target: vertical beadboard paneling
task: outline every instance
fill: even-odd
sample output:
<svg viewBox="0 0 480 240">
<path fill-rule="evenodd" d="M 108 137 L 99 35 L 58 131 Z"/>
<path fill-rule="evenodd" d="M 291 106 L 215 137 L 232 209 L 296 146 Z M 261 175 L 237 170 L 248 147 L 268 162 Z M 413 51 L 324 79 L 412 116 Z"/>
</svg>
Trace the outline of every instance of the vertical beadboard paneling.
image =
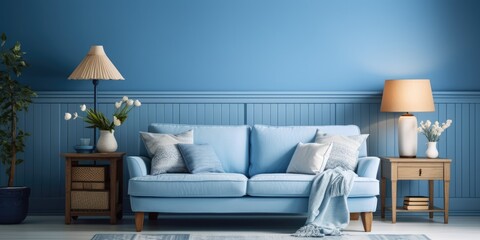
<svg viewBox="0 0 480 240">
<path fill-rule="evenodd" d="M 475 177 L 476 178 L 472 179 L 475 183 L 476 184 L 475 189 L 475 193 L 476 193 L 475 197 L 478 198 L 480 197 L 480 162 L 477 161 L 480 157 L 480 151 L 479 147 L 480 141 L 480 126 L 478 126 L 478 122 L 480 121 L 480 104 L 475 104 L 475 119 L 474 123 L 475 129 L 475 140 L 474 144 L 475 154 L 473 161 L 476 163 L 475 168 Z"/>
<path fill-rule="evenodd" d="M 460 126 L 458 123 L 459 119 L 455 116 L 456 111 L 455 104 L 446 104 L 446 111 L 447 119 L 451 119 L 455 121 L 454 125 L 447 130 L 445 134 L 444 139 L 447 143 L 446 154 L 448 158 L 452 159 L 451 168 L 451 180 L 450 187 L 451 185 L 450 195 L 453 197 L 457 197 L 455 188 L 456 188 L 456 171 L 458 164 L 459 159 L 456 156 L 456 149 L 457 135 L 456 133 Z"/>
<path fill-rule="evenodd" d="M 469 104 L 469 111 L 470 115 L 469 124 L 468 130 L 469 129 L 468 147 L 469 155 L 469 160 L 470 164 L 469 169 L 469 184 L 470 187 L 469 192 L 469 197 L 473 198 L 475 195 L 476 181 L 471 181 L 471 179 L 475 179 L 477 175 L 475 171 L 476 167 L 476 162 L 477 160 L 475 154 L 475 147 L 476 149 L 475 140 L 475 127 L 476 123 L 475 118 L 475 105 L 473 104 Z"/>
<path fill-rule="evenodd" d="M 277 107 L 277 125 L 286 125 L 286 108 L 286 104 L 278 104 Z M 253 122 L 252 123 L 253 125 Z"/>
<path fill-rule="evenodd" d="M 267 95 L 233 98 L 229 96 L 206 98 L 196 95 L 168 98 L 168 102 L 161 98 L 144 101 L 141 107 L 131 112 L 127 121 L 116 129 L 115 135 L 119 145 L 118 151 L 125 151 L 131 155 L 138 154 L 141 144 L 137 131 L 146 131 L 149 123 L 156 122 L 194 124 L 215 124 L 236 125 L 240 124 L 299 125 L 319 125 L 352 124 L 358 125 L 363 133 L 368 133 L 368 155 L 389 156 L 398 154 L 397 139 L 398 113 L 380 113 L 379 97 L 373 96 L 369 100 L 328 97 L 320 100 L 306 97 L 286 98 L 280 92 L 278 100 Z M 32 134 L 26 141 L 26 152 L 18 156 L 25 159 L 25 163 L 17 168 L 17 183 L 32 187 L 32 196 L 31 213 L 63 213 L 64 185 L 64 159 L 60 156 L 60 152 L 71 152 L 81 136 L 93 138 L 93 130 L 85 128 L 86 124 L 81 120 L 63 121 L 64 112 L 79 112 L 79 106 L 83 100 L 70 94 L 35 102 L 27 112 L 21 114 L 19 125 Z M 469 99 L 453 94 L 454 97 L 446 98 L 436 104 L 436 112 L 415 114 L 419 121 L 429 119 L 443 122 L 447 119 L 453 119 L 454 123 L 442 136 L 438 146 L 440 157 L 452 158 L 451 185 L 452 211 L 469 209 L 480 212 L 480 205 L 466 206 L 461 203 L 475 199 L 480 203 L 480 178 L 477 173 L 480 172 L 480 164 L 476 163 L 479 155 L 480 128 L 475 125 L 480 121 L 480 95 Z M 414 194 L 426 194 L 427 184 L 423 181 L 399 181 L 399 195 Z M 110 100 L 100 100 L 99 109 L 110 117 L 114 110 Z M 426 139 L 420 134 L 418 156 L 424 156 Z M 435 186 L 435 196 L 441 199 L 443 183 L 436 181 Z M 148 98 L 150 94 L 137 94 L 139 99 Z M 0 183 L 5 184 L 7 179 L 1 174 Z M 124 173 L 128 176 L 128 171 L 124 168 Z M 125 185 L 129 180 L 124 178 Z M 125 192 L 124 198 L 129 198 Z"/>
<path fill-rule="evenodd" d="M 370 126 L 369 138 L 367 140 L 367 147 L 370 154 L 373 155 L 378 154 L 378 146 L 377 148 L 379 135 L 378 128 L 379 122 L 378 124 L 379 105 L 377 104 L 370 104 L 369 106 L 370 120 L 369 124 Z"/>
<path fill-rule="evenodd" d="M 470 156 L 469 143 L 470 127 L 469 120 L 470 122 L 470 117 L 469 104 L 462 104 L 461 108 L 462 116 L 462 123 L 461 121 L 462 129 L 462 136 L 461 159 L 465 159 L 467 161 L 463 161 L 461 175 L 461 191 L 462 195 L 461 196 L 466 198 L 470 197 L 470 180 L 469 182 L 470 174 Z"/>
<path fill-rule="evenodd" d="M 450 131 L 450 128 L 448 131 L 444 132 L 441 141 L 438 142 L 438 149 L 443 151 L 439 152 L 441 158 L 442 157 L 447 157 L 448 155 L 446 151 L 447 151 L 447 146 L 448 136 L 447 136 Z M 447 114 L 446 110 L 447 108 L 446 104 L 437 104 L 436 106 L 436 110 L 438 113 L 438 117 L 439 121 L 444 122 L 447 120 Z M 435 184 L 435 186 L 434 193 L 435 197 L 439 197 L 443 196 L 443 182 L 439 182 Z"/>
<path fill-rule="evenodd" d="M 463 119 L 462 110 L 462 104 L 455 104 L 455 116 L 457 120 L 457 124 L 454 125 L 455 129 L 455 172 L 453 176 L 455 177 L 455 187 L 454 192 L 455 190 L 455 196 L 458 197 L 462 196 L 462 166 L 464 166 L 462 159 L 462 143 L 463 145 L 462 138 L 462 117 Z"/>
<path fill-rule="evenodd" d="M 42 160 L 44 159 L 42 155 L 42 144 L 44 140 L 42 134 L 42 127 L 44 124 L 43 114 L 41 110 L 43 104 L 38 104 L 32 109 L 36 120 L 34 122 L 34 128 L 32 132 L 32 136 L 34 141 L 34 146 L 33 150 L 34 154 L 33 163 L 33 171 L 30 173 L 32 178 L 31 181 L 32 187 L 31 194 L 35 197 L 42 198 L 41 190 L 42 192 L 42 181 L 41 172 L 43 164 Z"/>
<path fill-rule="evenodd" d="M 345 104 L 336 104 L 335 107 L 335 125 L 345 125 Z"/>
</svg>

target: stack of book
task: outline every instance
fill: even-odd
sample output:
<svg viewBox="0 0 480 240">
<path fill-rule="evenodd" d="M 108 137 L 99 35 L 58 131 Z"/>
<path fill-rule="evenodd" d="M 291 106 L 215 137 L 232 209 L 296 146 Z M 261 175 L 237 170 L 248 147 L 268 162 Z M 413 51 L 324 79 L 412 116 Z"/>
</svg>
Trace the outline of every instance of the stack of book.
<svg viewBox="0 0 480 240">
<path fill-rule="evenodd" d="M 409 210 L 428 210 L 429 208 L 429 198 L 424 196 L 405 196 L 404 199 L 404 209 Z"/>
</svg>

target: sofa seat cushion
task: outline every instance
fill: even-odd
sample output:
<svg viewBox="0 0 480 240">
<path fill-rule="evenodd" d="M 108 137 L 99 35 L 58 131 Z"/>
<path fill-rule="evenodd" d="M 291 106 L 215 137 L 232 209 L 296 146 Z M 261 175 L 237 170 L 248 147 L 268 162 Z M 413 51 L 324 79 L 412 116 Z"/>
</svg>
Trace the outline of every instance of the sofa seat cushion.
<svg viewBox="0 0 480 240">
<path fill-rule="evenodd" d="M 357 177 L 354 182 L 352 189 L 349 195 L 349 197 L 370 197 L 379 195 L 379 182 L 377 179 L 373 178 L 361 177 Z"/>
<path fill-rule="evenodd" d="M 268 174 L 259 174 L 252 177 L 248 180 L 247 194 L 251 196 L 272 197 L 308 197 L 310 193 L 311 184 L 313 179 L 316 175 L 306 174 L 278 173 L 272 173 Z"/>
<path fill-rule="evenodd" d="M 247 178 L 243 174 L 229 173 L 209 173 L 189 174 L 176 173 L 170 174 L 150 175 L 131 178 L 129 181 L 129 195 L 134 196 L 157 197 L 241 197 L 246 195 Z"/>
<path fill-rule="evenodd" d="M 251 196 L 268 197 L 309 197 L 312 183 L 315 175 L 284 173 L 273 173 L 271 174 L 260 174 L 254 176 L 248 180 L 247 194 Z M 352 190 L 349 197 L 360 197 L 375 196 L 379 194 L 379 184 L 377 179 L 361 177 L 356 177 Z"/>
</svg>

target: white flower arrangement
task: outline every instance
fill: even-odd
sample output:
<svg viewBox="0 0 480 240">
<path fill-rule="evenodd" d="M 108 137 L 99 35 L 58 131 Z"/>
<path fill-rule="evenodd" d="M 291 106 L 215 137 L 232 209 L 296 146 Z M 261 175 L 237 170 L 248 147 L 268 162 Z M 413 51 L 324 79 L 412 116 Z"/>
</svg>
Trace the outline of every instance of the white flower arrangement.
<svg viewBox="0 0 480 240">
<path fill-rule="evenodd" d="M 422 120 L 420 123 L 420 127 L 417 129 L 419 133 L 421 133 L 426 136 L 427 140 L 430 142 L 438 142 L 441 135 L 448 127 L 450 127 L 453 121 L 449 119 L 447 121 L 441 124 L 437 121 L 435 121 L 433 125 L 430 120 L 428 120 L 424 123 Z"/>
<path fill-rule="evenodd" d="M 120 126 L 127 118 L 129 113 L 133 107 L 140 107 L 142 103 L 138 100 L 134 100 L 130 99 L 125 95 L 119 102 L 115 102 L 115 107 L 116 111 L 113 115 L 113 121 L 110 121 L 102 112 L 91 109 L 87 109 L 87 106 L 84 104 L 80 105 L 80 109 L 82 112 L 86 112 L 86 116 L 84 117 L 79 116 L 77 112 L 73 113 L 73 114 L 66 112 L 64 118 L 66 120 L 81 118 L 87 123 L 91 125 L 86 128 L 98 128 L 101 130 L 107 130 L 112 131 L 116 126 Z"/>
</svg>

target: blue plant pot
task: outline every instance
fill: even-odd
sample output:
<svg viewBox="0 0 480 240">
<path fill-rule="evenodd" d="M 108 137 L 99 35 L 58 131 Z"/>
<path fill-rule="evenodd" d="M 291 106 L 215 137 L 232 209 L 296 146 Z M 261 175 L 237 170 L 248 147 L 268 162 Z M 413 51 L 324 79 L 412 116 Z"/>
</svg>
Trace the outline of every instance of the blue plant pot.
<svg viewBox="0 0 480 240">
<path fill-rule="evenodd" d="M 26 218 L 28 211 L 30 191 L 30 187 L 0 187 L 0 224 L 17 224 L 22 222 Z"/>
</svg>

